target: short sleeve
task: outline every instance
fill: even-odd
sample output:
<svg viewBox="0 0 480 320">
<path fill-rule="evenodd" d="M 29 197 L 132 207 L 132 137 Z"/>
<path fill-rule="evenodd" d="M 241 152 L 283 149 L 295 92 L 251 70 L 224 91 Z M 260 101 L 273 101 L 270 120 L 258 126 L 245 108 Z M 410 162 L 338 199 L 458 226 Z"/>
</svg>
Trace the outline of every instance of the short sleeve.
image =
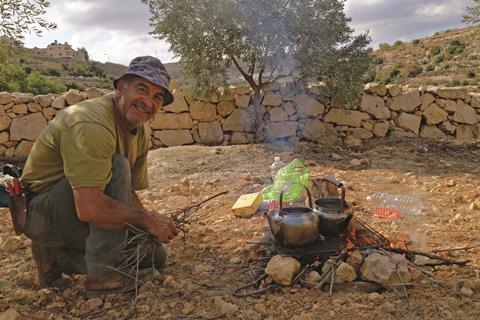
<svg viewBox="0 0 480 320">
<path fill-rule="evenodd" d="M 79 122 L 73 126 L 62 131 L 60 138 L 60 152 L 63 159 L 64 173 L 71 185 L 73 189 L 81 187 L 105 187 L 111 179 L 112 157 L 115 151 L 115 136 L 110 130 L 103 126 L 98 124 L 87 122 Z"/>
</svg>

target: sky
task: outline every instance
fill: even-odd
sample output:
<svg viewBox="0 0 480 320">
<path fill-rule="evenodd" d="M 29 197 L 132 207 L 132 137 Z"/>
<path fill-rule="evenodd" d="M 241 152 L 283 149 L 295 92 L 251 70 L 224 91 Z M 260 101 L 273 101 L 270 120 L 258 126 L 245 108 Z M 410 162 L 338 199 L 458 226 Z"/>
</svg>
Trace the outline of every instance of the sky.
<svg viewBox="0 0 480 320">
<path fill-rule="evenodd" d="M 39 47 L 43 48 L 55 40 L 69 43 L 75 48 L 85 47 L 91 59 L 95 61 L 120 63 L 126 65 L 134 56 L 147 55 L 157 56 L 163 62 L 172 62 L 178 60 L 169 50 L 169 45 L 149 34 L 152 28 L 149 24 L 150 13 L 147 6 L 139 0 L 50 0 L 51 5 L 47 10 L 46 19 L 55 22 L 58 26 L 56 30 L 44 32 L 41 37 L 26 34 L 24 43 L 27 48 Z M 368 30 L 372 40 L 372 45 L 375 49 L 382 42 L 392 43 L 397 40 L 407 41 L 432 35 L 435 31 L 440 31 L 466 26 L 461 21 L 466 8 L 473 5 L 473 0 L 345 0 L 345 12 L 352 20 L 350 25 L 356 32 L 361 33 Z"/>
</svg>

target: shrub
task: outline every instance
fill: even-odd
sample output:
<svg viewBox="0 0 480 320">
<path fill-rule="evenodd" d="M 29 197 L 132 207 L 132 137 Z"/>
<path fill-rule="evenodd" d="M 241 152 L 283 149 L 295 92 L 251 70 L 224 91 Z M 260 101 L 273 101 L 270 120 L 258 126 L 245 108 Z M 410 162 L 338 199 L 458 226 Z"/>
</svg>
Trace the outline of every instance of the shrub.
<svg viewBox="0 0 480 320">
<path fill-rule="evenodd" d="M 413 45 L 418 45 L 420 42 L 420 40 L 418 39 L 414 39 L 412 42 Z"/>
<path fill-rule="evenodd" d="M 444 57 L 443 55 L 439 55 L 435 57 L 434 62 L 434 63 L 438 64 L 444 61 Z"/>
<path fill-rule="evenodd" d="M 432 46 L 430 49 L 430 53 L 432 56 L 436 56 L 436 55 L 440 54 L 441 50 L 439 46 Z"/>
<path fill-rule="evenodd" d="M 458 40 L 451 40 L 447 49 L 447 53 L 454 55 L 458 55 L 462 53 L 464 50 L 465 46 L 466 45 Z"/>
<path fill-rule="evenodd" d="M 379 45 L 379 49 L 382 50 L 386 50 L 390 49 L 390 45 L 387 43 L 380 43 Z"/>
<path fill-rule="evenodd" d="M 461 82 L 457 79 L 451 81 L 451 86 L 460 86 L 461 84 Z"/>
<path fill-rule="evenodd" d="M 476 75 L 475 71 L 471 70 L 468 70 L 467 73 L 467 77 L 471 79 L 476 77 Z"/>
<path fill-rule="evenodd" d="M 430 72 L 435 70 L 435 67 L 432 65 L 428 65 L 425 70 L 426 72 Z"/>
<path fill-rule="evenodd" d="M 35 94 L 59 93 L 66 91 L 66 87 L 61 83 L 57 81 L 49 79 L 45 77 L 38 72 L 34 71 L 26 77 L 26 82 L 25 91 Z"/>
<path fill-rule="evenodd" d="M 378 64 L 376 65 L 382 64 L 384 63 L 384 59 L 382 57 L 374 56 L 373 55 L 372 62 L 374 64 Z"/>
<path fill-rule="evenodd" d="M 471 83 L 467 80 L 463 80 L 465 81 L 462 81 L 462 86 L 469 86 L 470 84 Z"/>
<path fill-rule="evenodd" d="M 408 73 L 408 77 L 413 78 L 422 73 L 423 71 L 423 69 L 419 66 L 415 66 L 411 68 Z"/>
<path fill-rule="evenodd" d="M 450 64 L 447 63 L 442 67 L 446 70 L 450 69 Z"/>
<path fill-rule="evenodd" d="M 404 43 L 402 42 L 404 41 L 398 40 L 394 42 L 393 47 L 394 48 L 398 48 L 402 46 L 403 46 Z"/>
</svg>

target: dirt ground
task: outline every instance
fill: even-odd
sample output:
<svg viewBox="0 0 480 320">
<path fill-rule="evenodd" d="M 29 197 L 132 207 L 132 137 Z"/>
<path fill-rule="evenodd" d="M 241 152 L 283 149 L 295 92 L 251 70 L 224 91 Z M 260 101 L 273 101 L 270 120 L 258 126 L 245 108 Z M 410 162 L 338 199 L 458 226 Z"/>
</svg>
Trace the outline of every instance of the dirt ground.
<svg viewBox="0 0 480 320">
<path fill-rule="evenodd" d="M 435 249 L 454 248 L 480 243 L 480 212 L 473 204 L 480 196 L 479 180 L 480 170 L 479 162 L 480 146 L 415 140 L 384 140 L 370 142 L 356 149 L 306 144 L 290 147 L 252 145 L 212 147 L 192 146 L 151 151 L 149 172 L 151 188 L 139 194 L 148 209 L 162 213 L 185 207 L 222 191 L 229 191 L 227 195 L 210 202 L 201 209 L 209 216 L 200 223 L 189 226 L 185 238 L 180 236 L 168 245 L 169 255 L 167 266 L 140 287 L 135 305 L 132 295 L 110 295 L 102 299 L 87 299 L 84 288 L 85 276 L 75 276 L 72 287 L 64 290 L 38 288 L 35 269 L 29 246 L 31 241 L 22 236 L 15 246 L 0 250 L 0 320 L 3 312 L 15 310 L 24 319 L 294 319 L 480 319 L 480 292 L 466 294 L 460 290 L 464 282 L 478 278 L 480 267 L 480 247 L 465 251 L 443 252 L 444 257 L 472 260 L 467 267 L 445 266 L 437 269 L 434 280 L 409 288 L 409 298 L 404 298 L 403 292 L 389 291 L 379 294 L 337 292 L 332 295 L 296 285 L 258 296 L 234 298 L 232 292 L 252 279 L 238 272 L 245 263 L 246 242 L 261 238 L 265 225 L 263 217 L 240 219 L 231 215 L 230 208 L 240 194 L 259 191 L 269 183 L 270 166 L 274 156 L 279 156 L 286 162 L 298 158 L 305 162 L 313 177 L 334 176 L 347 185 L 346 199 L 354 204 L 355 214 L 389 238 L 411 238 L 414 248 L 426 251 Z M 367 196 L 376 191 L 412 195 L 421 199 L 424 207 L 422 215 L 405 217 L 392 221 L 378 220 L 373 215 Z M 15 242 L 8 211 L 0 210 L 0 243 Z M 227 309 L 230 313 L 221 315 Z"/>
</svg>

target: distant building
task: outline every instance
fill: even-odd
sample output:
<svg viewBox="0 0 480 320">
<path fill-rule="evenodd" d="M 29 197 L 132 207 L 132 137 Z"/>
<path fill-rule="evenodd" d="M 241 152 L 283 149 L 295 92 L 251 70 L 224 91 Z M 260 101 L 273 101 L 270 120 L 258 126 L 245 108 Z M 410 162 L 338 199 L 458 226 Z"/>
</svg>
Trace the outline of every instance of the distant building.
<svg viewBox="0 0 480 320">
<path fill-rule="evenodd" d="M 75 61 L 80 62 L 84 62 L 88 61 L 88 53 L 85 48 L 81 48 L 77 50 L 74 50 L 71 45 L 66 42 L 64 43 L 58 43 L 55 39 L 55 41 L 47 46 L 47 48 L 34 48 L 30 50 L 32 57 L 37 58 L 49 58 L 67 60 Z"/>
</svg>

